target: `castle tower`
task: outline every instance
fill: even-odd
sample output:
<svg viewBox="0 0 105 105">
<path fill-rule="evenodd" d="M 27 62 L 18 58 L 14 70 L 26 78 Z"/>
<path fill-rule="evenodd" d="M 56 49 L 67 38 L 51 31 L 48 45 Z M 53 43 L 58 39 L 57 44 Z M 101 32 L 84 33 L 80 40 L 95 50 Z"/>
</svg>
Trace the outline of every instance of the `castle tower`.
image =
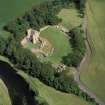
<svg viewBox="0 0 105 105">
<path fill-rule="evenodd" d="M 39 36 L 40 32 L 37 31 L 32 29 L 28 29 L 27 32 L 28 36 L 27 34 L 27 39 L 33 43 L 34 44 L 36 44 L 38 42 L 39 38 Z"/>
</svg>

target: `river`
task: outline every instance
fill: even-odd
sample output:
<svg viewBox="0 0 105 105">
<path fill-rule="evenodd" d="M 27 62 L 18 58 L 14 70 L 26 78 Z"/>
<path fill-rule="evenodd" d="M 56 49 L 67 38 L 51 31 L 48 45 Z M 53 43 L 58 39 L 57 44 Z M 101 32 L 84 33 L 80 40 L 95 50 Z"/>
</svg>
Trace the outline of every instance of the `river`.
<svg viewBox="0 0 105 105">
<path fill-rule="evenodd" d="M 37 105 L 37 103 L 35 99 L 34 93 L 29 87 L 28 83 L 18 74 L 16 72 L 8 63 L 0 61 L 0 77 L 3 81 L 4 82 L 8 89 L 11 100 L 12 105 Z"/>
</svg>

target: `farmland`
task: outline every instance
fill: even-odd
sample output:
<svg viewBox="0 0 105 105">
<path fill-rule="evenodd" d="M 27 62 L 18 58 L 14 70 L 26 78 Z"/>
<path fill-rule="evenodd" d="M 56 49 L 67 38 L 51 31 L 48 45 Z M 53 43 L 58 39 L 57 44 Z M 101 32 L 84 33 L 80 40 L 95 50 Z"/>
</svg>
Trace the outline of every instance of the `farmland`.
<svg viewBox="0 0 105 105">
<path fill-rule="evenodd" d="M 45 1 L 48 1 L 46 0 L 8 0 L 10 1 L 4 0 L 0 0 L 0 27 L 4 25 L 8 22 L 13 20 L 18 17 L 24 14 L 24 13 L 32 8 L 32 6 L 36 5 Z"/>
<path fill-rule="evenodd" d="M 84 83 L 94 92 L 102 99 L 105 101 L 105 47 L 104 49 L 105 41 L 105 16 L 104 12 L 105 6 L 105 0 L 88 0 L 87 8 L 88 24 L 88 29 L 90 37 L 92 41 L 91 42 L 93 43 L 91 43 L 93 51 L 92 54 L 93 52 L 92 56 L 91 61 L 89 64 L 81 74 L 81 78 Z"/>
</svg>

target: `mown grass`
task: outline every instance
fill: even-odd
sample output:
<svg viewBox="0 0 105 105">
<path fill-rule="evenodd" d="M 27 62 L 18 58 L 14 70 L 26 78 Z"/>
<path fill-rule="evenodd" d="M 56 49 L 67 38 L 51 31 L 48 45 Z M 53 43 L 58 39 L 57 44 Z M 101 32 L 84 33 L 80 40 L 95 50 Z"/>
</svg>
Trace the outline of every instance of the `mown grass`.
<svg viewBox="0 0 105 105">
<path fill-rule="evenodd" d="M 63 56 L 65 56 L 72 51 L 69 41 L 69 37 L 64 33 L 54 27 L 50 27 L 46 29 L 47 30 L 42 31 L 40 36 L 41 36 L 47 39 L 52 45 L 54 49 L 54 51 L 52 55 L 47 57 L 48 58 L 43 59 L 49 61 L 51 61 L 53 63 L 59 63 L 62 59 Z"/>
<path fill-rule="evenodd" d="M 105 0 L 88 0 L 87 8 L 88 24 L 88 28 L 89 34 L 91 38 L 93 46 L 92 44 L 92 46 L 94 50 L 93 53 L 93 57 L 92 55 L 91 61 L 88 67 L 84 69 L 87 69 L 85 70 L 81 73 L 81 78 L 84 83 L 94 92 L 102 99 L 105 101 L 105 12 L 104 14 L 105 6 Z"/>
<path fill-rule="evenodd" d="M 58 17 L 62 19 L 61 25 L 62 25 L 67 28 L 70 29 L 80 25 L 82 22 L 82 17 L 81 19 L 78 12 L 75 8 L 72 8 L 68 9 L 62 9 L 60 13 L 59 12 Z"/>
<path fill-rule="evenodd" d="M 50 105 L 91 105 L 91 103 L 87 103 L 87 102 L 83 100 L 78 97 L 71 94 L 68 94 L 60 92 L 50 87 L 45 85 L 37 79 L 35 78 L 33 78 L 24 73 L 20 71 L 19 74 L 23 76 L 22 77 L 26 78 L 25 79 L 30 85 L 33 90 L 36 89 L 40 92 L 39 93 L 40 97 L 41 97 L 46 100 L 49 104 Z"/>
<path fill-rule="evenodd" d="M 1 79 L 0 80 L 0 105 L 12 105 L 11 102 L 11 100 L 10 100 L 8 91 L 5 85 Z"/>
</svg>

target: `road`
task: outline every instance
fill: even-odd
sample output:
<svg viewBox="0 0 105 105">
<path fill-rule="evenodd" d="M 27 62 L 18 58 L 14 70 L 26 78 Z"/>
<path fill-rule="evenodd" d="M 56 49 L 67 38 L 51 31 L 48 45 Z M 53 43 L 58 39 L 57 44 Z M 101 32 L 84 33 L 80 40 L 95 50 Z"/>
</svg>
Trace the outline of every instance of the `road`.
<svg viewBox="0 0 105 105">
<path fill-rule="evenodd" d="M 77 67 L 77 71 L 74 76 L 75 80 L 78 84 L 81 90 L 82 90 L 87 93 L 90 97 L 95 99 L 96 102 L 100 105 L 105 105 L 105 102 L 103 101 L 93 92 L 81 81 L 80 77 L 80 73 L 88 67 L 91 61 L 91 58 L 94 51 L 94 49 L 95 48 L 91 47 L 92 42 L 90 37 L 89 34 L 87 27 L 88 25 L 87 16 L 85 16 L 83 25 L 83 29 L 85 34 L 85 40 L 86 48 L 87 50 L 85 55 L 79 66 Z"/>
</svg>

